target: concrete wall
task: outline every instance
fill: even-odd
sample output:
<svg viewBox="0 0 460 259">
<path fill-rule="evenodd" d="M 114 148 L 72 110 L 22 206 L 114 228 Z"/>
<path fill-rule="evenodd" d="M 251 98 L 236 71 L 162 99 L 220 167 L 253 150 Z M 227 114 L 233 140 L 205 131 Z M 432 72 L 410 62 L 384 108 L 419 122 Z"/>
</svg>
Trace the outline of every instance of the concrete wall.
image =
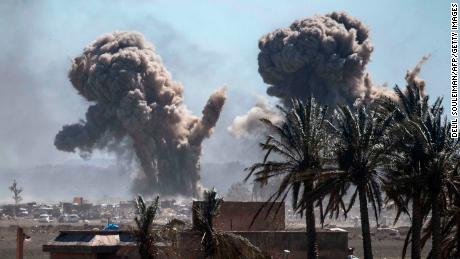
<svg viewBox="0 0 460 259">
<path fill-rule="evenodd" d="M 141 259 L 136 246 L 134 250 L 130 247 L 131 252 L 124 254 L 118 254 L 120 253 L 114 254 L 109 253 L 107 254 L 85 253 L 53 253 L 55 252 L 50 253 L 50 259 Z M 172 259 L 170 258 L 158 258 L 161 259 Z"/>
<path fill-rule="evenodd" d="M 50 259 L 98 259 L 97 255 L 95 254 L 89 254 L 79 253 L 81 254 L 75 253 L 50 253 Z"/>
<path fill-rule="evenodd" d="M 258 246 L 261 250 L 266 252 L 275 259 L 286 259 L 284 250 L 289 250 L 289 259 L 306 259 L 306 234 L 303 232 L 277 231 L 248 231 L 238 232 L 232 232 L 250 240 L 252 244 Z M 346 258 L 348 245 L 348 232 L 318 232 L 317 237 L 320 256 L 320 259 L 337 259 Z M 203 258 L 200 248 L 201 234 L 194 232 L 184 232 L 180 234 L 178 245 L 180 253 L 182 258 L 196 259 Z"/>
<path fill-rule="evenodd" d="M 230 231 L 246 238 L 253 244 L 271 256 L 275 259 L 306 259 L 306 254 L 307 240 L 305 232 L 282 231 Z M 327 232 L 319 231 L 317 235 L 320 259 L 339 259 L 346 258 L 346 254 L 348 246 L 348 232 Z M 202 259 L 203 255 L 201 251 L 201 234 L 197 232 L 191 232 L 187 231 L 178 233 L 177 249 L 174 250 L 177 256 L 159 256 L 160 259 L 182 258 L 187 259 Z M 133 246 L 125 247 L 122 245 L 116 253 L 97 254 L 95 253 L 72 253 L 50 252 L 50 259 L 117 259 L 128 258 L 132 259 L 139 258 L 137 251 L 137 247 Z M 290 250 L 289 257 L 283 257 L 287 254 L 283 250 Z"/>
<path fill-rule="evenodd" d="M 284 203 L 277 202 L 268 216 L 266 217 L 268 210 L 267 206 L 263 209 L 250 229 L 249 227 L 254 217 L 265 202 L 240 202 L 224 201 L 220 209 L 219 215 L 215 218 L 214 223 L 215 229 L 225 231 L 261 231 L 270 230 L 272 231 L 285 229 L 285 208 Z M 193 210 L 203 203 L 202 201 L 194 201 L 192 207 Z M 281 209 L 275 215 L 276 209 L 281 205 Z M 193 216 L 193 223 L 196 220 Z"/>
</svg>

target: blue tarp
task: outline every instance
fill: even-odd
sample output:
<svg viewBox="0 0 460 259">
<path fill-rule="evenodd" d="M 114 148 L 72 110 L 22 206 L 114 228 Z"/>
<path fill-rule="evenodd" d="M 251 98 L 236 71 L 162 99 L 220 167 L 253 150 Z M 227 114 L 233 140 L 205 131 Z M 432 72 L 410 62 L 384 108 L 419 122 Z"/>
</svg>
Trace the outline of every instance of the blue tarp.
<svg viewBox="0 0 460 259">
<path fill-rule="evenodd" d="M 110 223 L 106 225 L 103 230 L 119 230 L 119 226 L 116 224 Z"/>
</svg>

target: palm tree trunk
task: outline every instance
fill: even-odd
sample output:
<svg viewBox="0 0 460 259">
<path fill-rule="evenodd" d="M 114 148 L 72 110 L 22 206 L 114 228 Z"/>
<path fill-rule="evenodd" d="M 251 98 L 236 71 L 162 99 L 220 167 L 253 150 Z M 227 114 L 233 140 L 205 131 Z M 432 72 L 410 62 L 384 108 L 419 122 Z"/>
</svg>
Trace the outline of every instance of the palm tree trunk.
<svg viewBox="0 0 460 259">
<path fill-rule="evenodd" d="M 411 258 L 414 259 L 420 259 L 421 257 L 421 243 L 420 241 L 421 237 L 422 223 L 423 225 L 422 219 L 423 221 L 422 211 L 420 201 L 420 193 L 415 193 L 413 198 L 412 211 L 412 235 L 411 240 L 412 244 L 411 249 Z"/>
<path fill-rule="evenodd" d="M 456 215 L 456 246 L 456 258 L 460 258 L 460 216 L 458 215 Z"/>
<path fill-rule="evenodd" d="M 308 206 L 307 204 L 305 219 L 306 218 L 307 243 L 307 258 L 310 259 L 314 259 L 318 258 L 318 248 L 316 240 L 315 216 L 314 211 L 314 207 L 312 202 L 309 202 Z"/>
<path fill-rule="evenodd" d="M 367 204 L 368 206 L 367 198 L 364 185 L 360 185 L 358 190 L 359 194 L 360 210 L 361 223 L 363 242 L 364 255 L 364 259 L 373 259 L 371 239 L 370 228 L 368 211 Z"/>
<path fill-rule="evenodd" d="M 438 195 L 436 194 L 432 199 L 432 253 L 432 259 L 440 259 L 441 251 L 441 244 L 442 240 L 441 229 L 441 218 L 439 202 Z"/>
</svg>

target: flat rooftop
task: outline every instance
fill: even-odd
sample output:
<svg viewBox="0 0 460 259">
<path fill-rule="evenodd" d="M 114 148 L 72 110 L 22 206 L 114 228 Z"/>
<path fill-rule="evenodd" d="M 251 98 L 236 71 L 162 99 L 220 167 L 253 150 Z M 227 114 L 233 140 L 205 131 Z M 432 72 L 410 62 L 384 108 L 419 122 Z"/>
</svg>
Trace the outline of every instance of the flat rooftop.
<svg viewBox="0 0 460 259">
<path fill-rule="evenodd" d="M 43 252 L 52 252 L 56 253 L 63 252 L 86 253 L 112 253 L 118 251 L 122 247 L 136 247 L 136 239 L 132 231 L 113 231 L 91 230 L 66 230 L 64 231 L 60 231 L 59 235 L 53 240 L 44 245 L 43 246 Z"/>
</svg>

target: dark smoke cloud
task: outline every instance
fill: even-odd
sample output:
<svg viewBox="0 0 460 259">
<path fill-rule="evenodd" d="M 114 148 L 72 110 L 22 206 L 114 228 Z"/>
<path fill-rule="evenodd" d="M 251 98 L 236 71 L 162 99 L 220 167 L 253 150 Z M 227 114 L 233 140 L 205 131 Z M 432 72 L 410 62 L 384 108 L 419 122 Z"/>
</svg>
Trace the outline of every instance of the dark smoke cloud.
<svg viewBox="0 0 460 259">
<path fill-rule="evenodd" d="M 142 168 L 144 177 L 135 183 L 136 191 L 149 194 L 155 192 L 165 194 L 197 195 L 197 185 L 199 178 L 199 160 L 201 153 L 201 145 L 204 139 L 209 137 L 218 119 L 226 98 L 224 89 L 220 89 L 211 95 L 203 110 L 201 119 L 192 115 L 183 102 L 183 85 L 173 80 L 170 74 L 163 65 L 160 57 L 156 54 L 152 45 L 145 41 L 141 34 L 133 32 L 115 32 L 104 35 L 88 46 L 81 56 L 74 59 L 69 74 L 70 81 L 79 94 L 92 103 L 86 114 L 86 121 L 66 126 L 56 135 L 55 144 L 58 149 L 71 152 L 77 151 L 88 153 L 95 149 L 125 147 L 128 140 L 132 149 L 124 152 L 134 152 Z"/>
<path fill-rule="evenodd" d="M 316 16 L 295 21 L 290 27 L 276 30 L 262 37 L 259 43 L 260 52 L 258 57 L 259 67 L 259 72 L 265 83 L 270 85 L 267 91 L 269 95 L 278 97 L 285 101 L 293 97 L 304 98 L 313 94 L 322 103 L 334 106 L 338 103 L 351 104 L 357 99 L 370 98 L 382 91 L 378 87 L 368 84 L 371 82 L 365 71 L 373 49 L 369 36 L 369 29 L 358 20 L 344 13 L 335 12 L 324 16 Z"/>
<path fill-rule="evenodd" d="M 259 41 L 258 70 L 264 82 L 270 85 L 267 91 L 268 95 L 280 98 L 281 104 L 288 105 L 291 98 L 298 98 L 305 99 L 312 95 L 323 104 L 334 107 L 338 104 L 346 104 L 350 105 L 357 101 L 370 102 L 380 95 L 393 95 L 386 87 L 375 85 L 366 69 L 373 49 L 369 35 L 369 30 L 363 23 L 345 13 L 334 12 L 326 15 L 311 17 L 296 21 L 287 28 L 278 29 L 263 36 Z M 246 115 L 237 117 L 234 121 L 230 131 L 237 136 L 250 135 L 253 130 L 243 125 L 254 125 L 255 110 L 251 110 Z M 264 110 L 264 115 L 270 120 L 272 111 Z M 263 112 L 257 111 L 257 115 Z"/>
</svg>

